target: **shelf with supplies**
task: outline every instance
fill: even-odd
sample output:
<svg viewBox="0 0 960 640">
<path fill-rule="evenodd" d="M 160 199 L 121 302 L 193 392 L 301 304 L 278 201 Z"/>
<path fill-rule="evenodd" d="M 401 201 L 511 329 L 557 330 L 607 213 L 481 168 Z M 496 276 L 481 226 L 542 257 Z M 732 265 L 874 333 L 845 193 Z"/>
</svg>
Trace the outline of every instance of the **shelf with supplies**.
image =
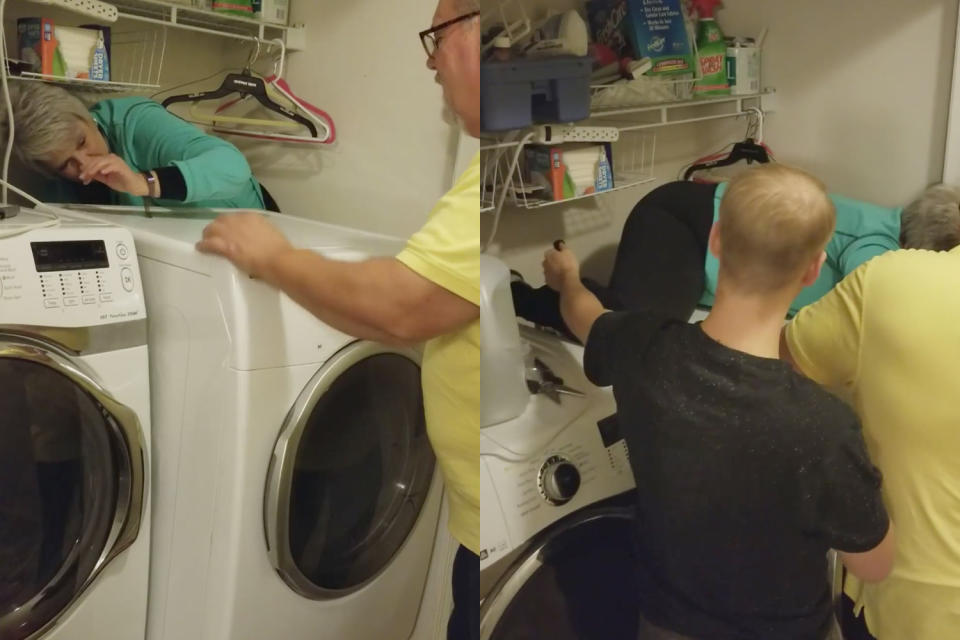
<svg viewBox="0 0 960 640">
<path fill-rule="evenodd" d="M 289 30 L 301 28 L 250 18 L 217 12 L 209 9 L 183 4 L 158 0 L 118 0 L 112 4 L 117 6 L 121 18 L 165 24 L 171 27 L 233 38 L 266 40 L 284 36 Z"/>
<path fill-rule="evenodd" d="M 481 211 L 498 212 L 506 202 L 521 209 L 537 209 L 634 187 L 654 180 L 655 154 L 655 134 L 651 130 L 659 127 L 749 116 L 759 120 L 759 137 L 762 137 L 763 98 L 773 93 L 773 88 L 754 94 L 717 96 L 616 108 L 594 110 L 588 119 L 572 125 L 542 125 L 485 137 L 481 144 L 482 185 Z M 556 146 L 562 154 L 565 145 L 590 142 L 605 145 L 613 175 L 612 186 L 580 194 L 577 190 L 561 192 L 560 184 L 551 185 L 542 176 L 531 178 L 529 162 L 531 147 L 545 149 Z"/>
<path fill-rule="evenodd" d="M 101 81 L 79 78 L 66 78 L 27 72 L 17 76 L 8 76 L 8 81 L 44 82 L 61 85 L 82 91 L 97 92 L 130 93 L 137 93 L 156 90 L 160 88 L 159 83 L 150 85 L 131 83 L 107 81 Z"/>
<path fill-rule="evenodd" d="M 652 133 L 636 131 L 623 134 L 614 129 L 609 135 L 588 135 L 550 144 L 537 141 L 529 133 L 517 141 L 481 145 L 482 188 L 481 197 L 481 211 L 498 211 L 507 200 L 515 207 L 531 210 L 570 202 L 626 189 L 654 180 L 655 137 Z M 585 128 L 566 128 L 570 136 L 578 136 Z M 596 166 L 605 166 L 601 176 L 594 175 Z M 561 166 L 567 167 L 561 174 L 550 172 Z"/>
<path fill-rule="evenodd" d="M 713 96 L 655 103 L 647 103 L 624 107 L 592 109 L 589 117 L 578 124 L 614 126 L 622 132 L 666 126 L 740 117 L 763 110 L 763 98 L 775 94 L 775 89 L 767 88 L 755 94 Z M 519 138 L 515 132 L 485 134 L 481 149 L 499 148 L 519 145 Z M 694 110 L 701 112 L 691 114 Z"/>
<path fill-rule="evenodd" d="M 294 26 L 213 11 L 212 9 L 161 0 L 116 0 L 112 2 L 104 2 L 100 0 L 24 0 L 28 2 L 64 9 L 87 16 L 101 22 L 110 23 L 123 19 L 235 39 L 250 40 L 258 39 L 262 41 L 285 36 L 289 31 L 303 31 L 303 26 Z"/>
<path fill-rule="evenodd" d="M 31 63 L 15 59 L 6 59 L 8 81 L 43 82 L 60 85 L 78 91 L 90 93 L 151 93 L 159 89 L 167 41 L 167 31 L 159 28 L 111 32 L 112 57 L 111 55 L 109 81 L 78 77 L 77 68 L 70 69 L 71 56 L 65 56 L 65 66 L 69 72 L 62 75 L 47 74 L 36 71 L 40 64 L 36 59 Z M 95 40 L 96 30 L 69 28 L 71 37 L 88 45 Z"/>
</svg>

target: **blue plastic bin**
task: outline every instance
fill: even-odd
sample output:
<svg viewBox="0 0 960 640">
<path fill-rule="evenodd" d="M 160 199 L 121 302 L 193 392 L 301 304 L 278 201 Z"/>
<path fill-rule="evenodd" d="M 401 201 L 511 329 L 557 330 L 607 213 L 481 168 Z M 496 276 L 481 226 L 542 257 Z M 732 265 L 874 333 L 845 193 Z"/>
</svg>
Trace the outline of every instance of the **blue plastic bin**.
<svg viewBox="0 0 960 640">
<path fill-rule="evenodd" d="M 545 59 L 520 59 L 502 62 L 488 61 L 481 64 L 481 120 L 484 131 L 500 131 L 527 127 L 534 123 L 554 123 L 571 122 L 588 118 L 590 113 L 590 80 L 592 69 L 592 57 L 565 56 Z"/>
</svg>

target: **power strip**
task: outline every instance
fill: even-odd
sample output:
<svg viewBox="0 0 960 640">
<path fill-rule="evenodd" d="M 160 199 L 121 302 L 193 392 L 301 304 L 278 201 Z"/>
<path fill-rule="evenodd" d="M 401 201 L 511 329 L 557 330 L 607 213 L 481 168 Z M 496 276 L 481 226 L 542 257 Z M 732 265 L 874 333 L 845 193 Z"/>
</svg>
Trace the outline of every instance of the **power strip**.
<svg viewBox="0 0 960 640">
<path fill-rule="evenodd" d="M 619 138 L 619 129 L 615 127 L 560 125 L 559 125 L 542 125 L 534 128 L 533 142 L 541 144 L 550 144 L 584 142 L 616 142 Z"/>
<path fill-rule="evenodd" d="M 97 0 L 31 0 L 35 3 L 60 7 L 73 12 L 93 17 L 106 22 L 115 22 L 118 18 L 118 11 L 116 7 L 108 3 Z"/>
</svg>

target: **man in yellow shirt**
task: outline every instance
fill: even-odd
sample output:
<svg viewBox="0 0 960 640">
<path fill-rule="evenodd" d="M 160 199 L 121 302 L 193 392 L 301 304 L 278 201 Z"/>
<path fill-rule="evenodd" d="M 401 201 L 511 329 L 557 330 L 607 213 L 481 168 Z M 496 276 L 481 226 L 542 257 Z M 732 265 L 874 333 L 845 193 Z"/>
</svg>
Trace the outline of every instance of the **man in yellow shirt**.
<svg viewBox="0 0 960 640">
<path fill-rule="evenodd" d="M 801 310 L 785 331 L 784 357 L 791 358 L 801 371 L 819 383 L 849 393 L 861 420 L 870 457 L 883 473 L 883 495 L 892 519 L 898 526 L 898 540 L 892 572 L 884 581 L 868 585 L 848 575 L 844 591 L 853 602 L 854 615 L 863 614 L 869 632 L 880 640 L 941 640 L 960 637 L 960 385 L 956 372 L 960 357 L 960 191 L 934 186 L 920 201 L 924 206 L 940 208 L 940 230 L 930 230 L 945 239 L 949 251 L 900 250 L 879 256 L 860 266 L 818 302 Z"/>
<path fill-rule="evenodd" d="M 478 153 L 452 189 L 437 203 L 423 228 L 410 238 L 405 249 L 396 257 L 349 263 L 326 259 L 308 250 L 295 249 L 281 233 L 255 212 L 221 216 L 207 227 L 197 249 L 227 257 L 242 270 L 278 288 L 330 326 L 360 338 L 391 344 L 426 343 L 421 373 L 428 434 L 444 476 L 450 511 L 449 530 L 461 544 L 453 571 L 454 610 L 448 626 L 448 637 L 459 640 L 476 637 L 479 632 L 479 405 L 480 401 L 479 266 L 480 167 Z M 479 68 L 480 28 L 475 0 L 440 0 L 431 27 L 419 34 L 428 58 L 427 65 L 443 88 L 444 100 L 469 136 L 480 137 L 480 91 Z"/>
</svg>

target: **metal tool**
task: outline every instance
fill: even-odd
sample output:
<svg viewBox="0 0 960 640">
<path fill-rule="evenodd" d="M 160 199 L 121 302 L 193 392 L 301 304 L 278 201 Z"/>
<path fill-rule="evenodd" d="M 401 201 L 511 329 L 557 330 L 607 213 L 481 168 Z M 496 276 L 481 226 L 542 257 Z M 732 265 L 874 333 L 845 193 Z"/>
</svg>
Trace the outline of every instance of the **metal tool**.
<svg viewBox="0 0 960 640">
<path fill-rule="evenodd" d="M 568 395 L 580 397 L 585 397 L 584 393 L 564 384 L 563 379 L 558 376 L 542 361 L 538 358 L 534 358 L 532 366 L 528 366 L 527 371 L 528 376 L 526 380 L 529 391 L 533 394 L 544 394 L 556 403 L 561 403 L 560 395 Z"/>
</svg>

